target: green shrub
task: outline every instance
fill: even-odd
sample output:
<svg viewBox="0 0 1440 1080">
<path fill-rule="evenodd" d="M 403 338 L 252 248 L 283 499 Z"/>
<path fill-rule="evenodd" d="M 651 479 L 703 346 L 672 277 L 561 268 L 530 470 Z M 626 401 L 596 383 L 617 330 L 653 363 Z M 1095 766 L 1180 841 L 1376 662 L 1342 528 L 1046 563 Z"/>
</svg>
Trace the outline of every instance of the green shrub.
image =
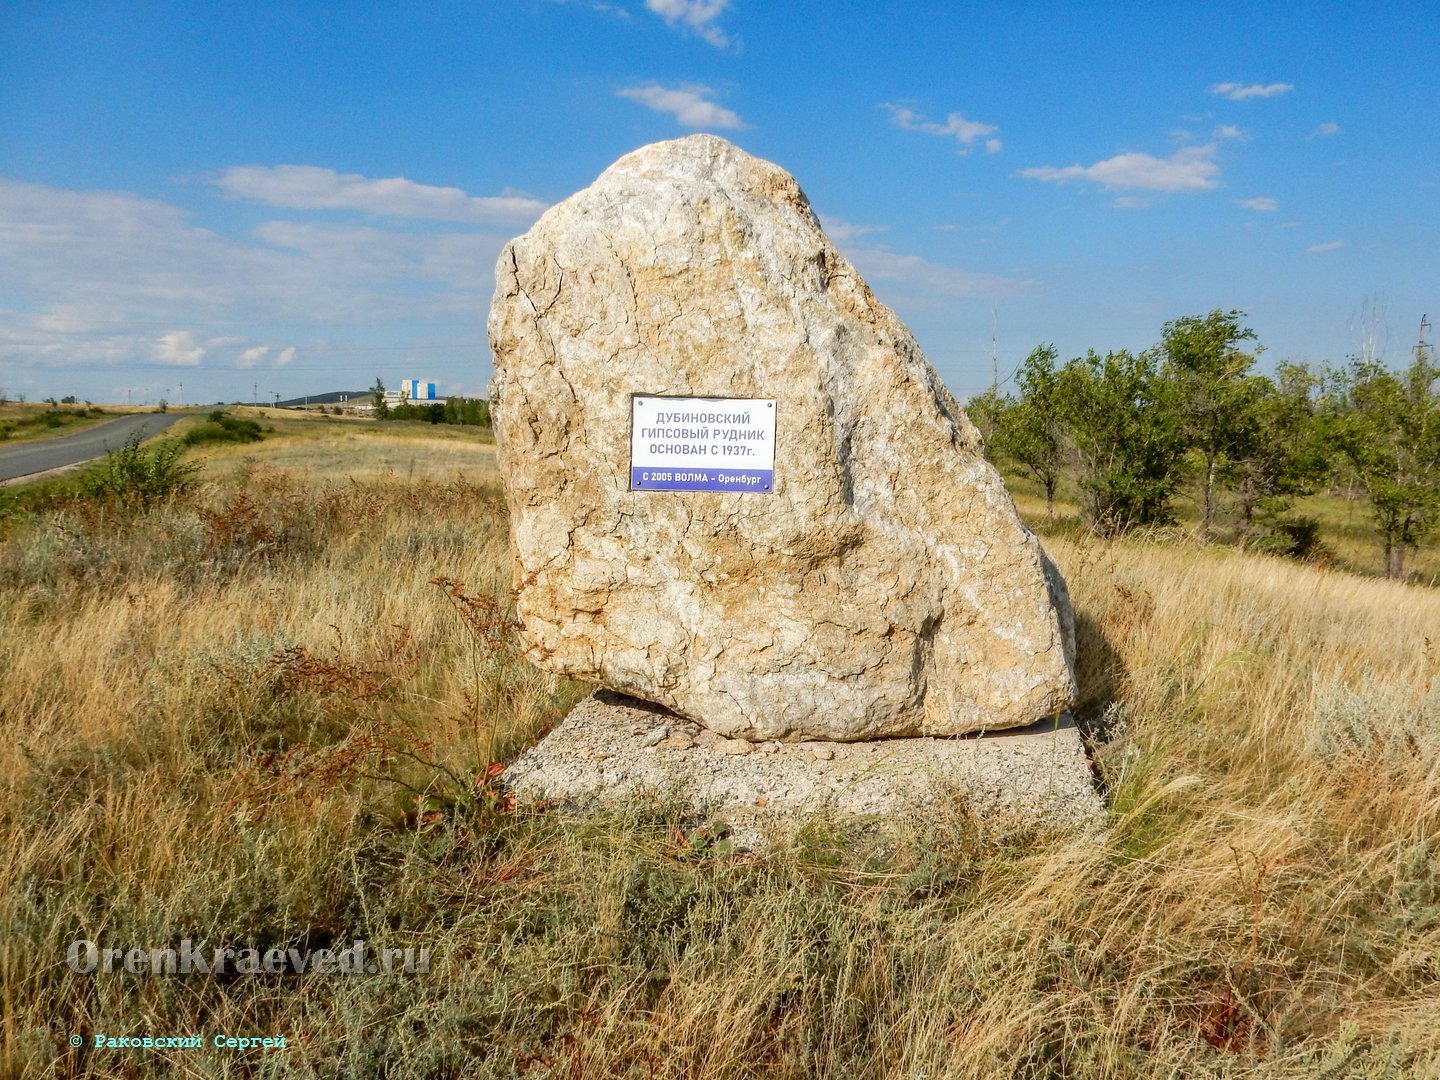
<svg viewBox="0 0 1440 1080">
<path fill-rule="evenodd" d="M 225 412 L 217 410 L 208 414 L 206 422 L 188 432 L 183 438 L 184 445 L 191 446 L 209 443 L 220 443 L 231 442 L 248 443 L 260 441 L 263 437 L 262 429 L 256 421 L 235 417 Z"/>
<path fill-rule="evenodd" d="M 141 510 L 147 509 L 187 489 L 202 466 L 180 460 L 186 447 L 182 441 L 166 440 L 146 449 L 141 444 L 141 433 L 136 432 L 120 450 L 110 452 L 102 469 L 88 481 L 89 494 L 113 500 L 130 509 Z"/>
<path fill-rule="evenodd" d="M 1250 549 L 1302 560 L 1325 560 L 1331 557 L 1322 541 L 1320 522 L 1316 518 L 1304 516 L 1277 521 L 1271 529 L 1254 537 L 1246 546 Z"/>
</svg>

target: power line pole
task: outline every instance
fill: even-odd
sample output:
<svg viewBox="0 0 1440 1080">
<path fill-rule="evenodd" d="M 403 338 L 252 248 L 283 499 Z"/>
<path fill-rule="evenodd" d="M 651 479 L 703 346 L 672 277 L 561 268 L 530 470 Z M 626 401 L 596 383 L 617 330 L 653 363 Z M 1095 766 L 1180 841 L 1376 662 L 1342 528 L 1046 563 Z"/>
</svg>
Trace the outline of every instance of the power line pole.
<svg viewBox="0 0 1440 1080">
<path fill-rule="evenodd" d="M 997 306 L 992 303 L 992 381 L 991 388 L 992 394 L 998 390 L 998 350 L 997 346 L 998 324 L 998 315 Z"/>
</svg>

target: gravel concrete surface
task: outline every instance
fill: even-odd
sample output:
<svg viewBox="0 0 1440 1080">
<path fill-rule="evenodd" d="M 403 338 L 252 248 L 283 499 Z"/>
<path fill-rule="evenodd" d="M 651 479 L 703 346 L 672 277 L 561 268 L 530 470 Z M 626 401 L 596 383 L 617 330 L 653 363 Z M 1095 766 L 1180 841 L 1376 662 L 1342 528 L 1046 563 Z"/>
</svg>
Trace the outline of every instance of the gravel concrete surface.
<svg viewBox="0 0 1440 1080">
<path fill-rule="evenodd" d="M 862 742 L 751 743 L 728 739 L 652 704 L 601 690 L 577 706 L 555 730 L 506 769 L 505 781 L 522 801 L 549 801 L 571 811 L 641 791 L 681 790 L 695 815 L 723 819 L 739 847 L 761 847 L 767 836 L 795 828 L 809 812 L 828 806 L 838 813 L 880 821 L 923 813 L 937 798 L 959 793 L 979 817 L 1055 827 L 1098 828 L 1105 816 L 1080 736 L 1067 717 L 1007 731 L 957 738 L 901 738 Z"/>
</svg>

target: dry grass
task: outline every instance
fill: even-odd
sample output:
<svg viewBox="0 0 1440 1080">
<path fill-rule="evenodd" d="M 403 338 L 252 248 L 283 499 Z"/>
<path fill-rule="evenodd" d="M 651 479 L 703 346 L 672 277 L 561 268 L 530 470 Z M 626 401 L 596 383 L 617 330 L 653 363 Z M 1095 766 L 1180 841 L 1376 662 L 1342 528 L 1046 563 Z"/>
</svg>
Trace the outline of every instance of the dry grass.
<svg viewBox="0 0 1440 1080">
<path fill-rule="evenodd" d="M 585 690 L 534 671 L 516 657 L 506 615 L 506 526 L 489 448 L 467 433 L 298 421 L 270 442 L 209 452 L 211 483 L 191 499 L 134 519 L 79 506 L 12 523 L 0 559 L 0 994 L 6 1075 L 701 1077 L 1440 1077 L 1440 593 L 1192 543 L 1047 538 L 1071 585 L 1080 624 L 1085 718 L 1114 817 L 1105 840 L 1016 834 L 971 819 L 962 805 L 878 837 L 820 819 L 765 856 L 718 856 L 676 842 L 676 812 L 662 794 L 583 821 L 512 811 L 485 768 L 536 737 Z M 425 976 L 205 978 L 75 975 L 63 963 L 69 941 L 164 947 L 187 937 L 234 946 L 427 945 L 435 960 Z M 71 1050 L 69 1034 L 287 1034 L 285 1052 Z"/>
<path fill-rule="evenodd" d="M 213 476 L 223 478 L 252 460 L 263 460 L 268 467 L 291 471 L 310 480 L 339 478 L 370 481 L 444 481 L 460 473 L 487 483 L 497 483 L 493 438 L 487 429 L 409 422 L 385 422 L 266 409 L 242 408 L 233 410 L 237 416 L 255 418 L 280 437 L 261 449 L 252 444 L 221 446 L 205 452 Z"/>
</svg>

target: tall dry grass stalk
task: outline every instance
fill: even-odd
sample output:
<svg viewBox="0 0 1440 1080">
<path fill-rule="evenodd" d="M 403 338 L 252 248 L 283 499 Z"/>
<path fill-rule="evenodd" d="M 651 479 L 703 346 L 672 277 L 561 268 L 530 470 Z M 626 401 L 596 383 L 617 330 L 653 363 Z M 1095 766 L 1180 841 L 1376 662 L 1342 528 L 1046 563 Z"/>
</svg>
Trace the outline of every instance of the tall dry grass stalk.
<svg viewBox="0 0 1440 1080">
<path fill-rule="evenodd" d="M 732 856 L 686 845 L 679 808 L 663 792 L 580 819 L 514 811 L 485 768 L 552 725 L 586 689 L 533 671 L 518 658 L 505 607 L 509 561 L 490 448 L 461 437 L 430 445 L 427 433 L 330 432 L 313 424 L 256 447 L 212 453 L 209 485 L 193 497 L 136 518 L 80 506 L 13 523 L 0 554 L 0 958 L 4 1075 L 705 1077 L 1440 1076 L 1440 593 L 1240 553 L 1173 542 L 1046 540 L 1071 585 L 1080 629 L 1084 720 L 1113 817 L 1104 838 L 1016 831 L 972 818 L 963 803 L 875 832 L 819 816 L 767 854 Z M 73 974 L 63 963 L 68 943 L 83 938 L 118 947 L 174 945 L 185 937 L 227 946 L 424 945 L 434 958 L 428 975 L 184 977 Z M 74 1050 L 67 1038 L 96 1033 L 286 1034 L 284 1052 Z"/>
</svg>

